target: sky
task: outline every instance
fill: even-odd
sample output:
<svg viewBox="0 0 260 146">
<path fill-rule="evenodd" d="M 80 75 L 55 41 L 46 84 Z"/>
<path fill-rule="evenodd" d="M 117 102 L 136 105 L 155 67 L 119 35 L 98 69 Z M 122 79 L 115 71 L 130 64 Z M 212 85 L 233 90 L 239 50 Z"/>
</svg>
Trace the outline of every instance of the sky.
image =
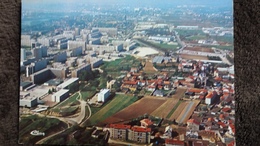
<svg viewBox="0 0 260 146">
<path fill-rule="evenodd" d="M 107 5 L 108 4 L 120 4 L 139 6 L 154 6 L 161 5 L 159 6 L 179 5 L 197 5 L 216 6 L 228 6 L 232 7 L 233 3 L 233 0 L 217 0 L 213 1 L 209 0 L 22 0 L 22 3 L 24 7 L 38 6 L 38 5 L 42 6 L 46 5 L 47 6 L 53 4 L 57 5 L 62 4 L 66 5 L 79 4 L 88 4 L 88 3 L 100 5 L 101 4 Z"/>
</svg>

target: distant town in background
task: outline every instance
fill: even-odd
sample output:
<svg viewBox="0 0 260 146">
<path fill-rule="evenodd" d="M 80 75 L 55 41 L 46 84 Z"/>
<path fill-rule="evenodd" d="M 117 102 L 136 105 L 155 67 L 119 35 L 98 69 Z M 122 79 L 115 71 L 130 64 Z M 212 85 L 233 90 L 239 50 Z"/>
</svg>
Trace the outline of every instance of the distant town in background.
<svg viewBox="0 0 260 146">
<path fill-rule="evenodd" d="M 211 2 L 204 0 L 193 1 L 187 0 L 180 2 L 167 0 L 163 1 L 133 0 L 131 2 L 123 0 L 71 1 L 38 1 L 22 0 L 21 26 L 20 89 L 19 106 L 19 144 L 97 145 L 138 145 L 193 146 L 235 146 L 235 111 L 234 86 L 235 74 L 234 69 L 233 0 L 222 0 Z"/>
</svg>

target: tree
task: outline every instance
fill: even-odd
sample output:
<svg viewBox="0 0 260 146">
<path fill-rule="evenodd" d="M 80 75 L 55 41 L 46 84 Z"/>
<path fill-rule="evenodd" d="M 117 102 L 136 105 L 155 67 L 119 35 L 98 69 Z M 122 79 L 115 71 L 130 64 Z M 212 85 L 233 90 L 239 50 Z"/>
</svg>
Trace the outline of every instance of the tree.
<svg viewBox="0 0 260 146">
<path fill-rule="evenodd" d="M 50 90 L 49 88 L 48 94 L 52 94 L 51 88 Z"/>
</svg>

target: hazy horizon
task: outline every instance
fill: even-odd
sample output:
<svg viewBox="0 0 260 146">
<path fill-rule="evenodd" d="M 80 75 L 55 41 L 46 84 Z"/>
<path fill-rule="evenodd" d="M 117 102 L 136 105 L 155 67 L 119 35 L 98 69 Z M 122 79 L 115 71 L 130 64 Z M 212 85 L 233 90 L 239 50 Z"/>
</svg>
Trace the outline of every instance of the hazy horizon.
<svg viewBox="0 0 260 146">
<path fill-rule="evenodd" d="M 156 0 L 141 0 L 143 1 L 135 0 L 130 0 L 132 1 L 126 0 L 64 0 L 54 0 L 56 1 L 50 0 L 22 0 L 22 8 L 26 9 L 31 8 L 35 8 L 39 7 L 44 8 L 48 9 L 50 5 L 54 5 L 66 7 L 74 7 L 73 3 L 80 6 L 89 4 L 92 5 L 100 5 L 98 6 L 107 5 L 117 5 L 115 4 L 121 5 L 139 7 L 146 7 L 144 6 L 151 7 L 158 7 L 163 8 L 176 6 L 181 5 L 199 5 L 219 7 L 232 7 L 233 5 L 233 1 L 231 0 L 220 0 L 216 1 L 200 0 L 184 0 L 180 1 L 174 0 L 166 0 L 162 1 Z"/>
</svg>

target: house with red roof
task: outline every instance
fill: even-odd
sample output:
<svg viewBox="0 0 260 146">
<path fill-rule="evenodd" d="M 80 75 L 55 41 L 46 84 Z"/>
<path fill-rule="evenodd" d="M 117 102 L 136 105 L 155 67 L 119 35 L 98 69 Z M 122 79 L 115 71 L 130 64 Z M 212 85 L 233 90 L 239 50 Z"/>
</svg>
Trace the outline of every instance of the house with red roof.
<svg viewBox="0 0 260 146">
<path fill-rule="evenodd" d="M 129 131 L 128 135 L 128 139 L 135 142 L 140 143 L 148 143 L 148 144 L 150 143 L 151 133 L 151 128 L 147 128 L 139 126 L 133 126 Z"/>
<path fill-rule="evenodd" d="M 229 124 L 228 128 L 229 132 L 229 134 L 233 135 L 234 137 L 235 133 L 235 126 L 233 124 Z"/>
<path fill-rule="evenodd" d="M 141 125 L 141 127 L 143 127 L 147 128 L 152 126 L 153 124 L 153 122 L 149 119 L 144 119 L 140 121 Z"/>
<path fill-rule="evenodd" d="M 235 140 L 231 141 L 231 142 L 226 145 L 228 146 L 236 146 Z"/>
<path fill-rule="evenodd" d="M 211 93 L 210 91 L 206 97 L 205 103 L 209 105 L 211 105 L 215 100 L 217 96 L 217 92 L 216 91 L 212 91 Z"/>
<path fill-rule="evenodd" d="M 189 119 L 187 122 L 187 126 L 190 130 L 195 131 L 199 131 L 199 128 L 200 122 L 194 119 Z"/>
<path fill-rule="evenodd" d="M 110 138 L 123 140 L 127 140 L 128 138 L 128 131 L 131 127 L 131 125 L 117 124 L 110 124 L 109 127 L 110 134 Z"/>
<path fill-rule="evenodd" d="M 185 143 L 183 141 L 172 139 L 165 139 L 165 146 L 185 146 Z"/>
</svg>

